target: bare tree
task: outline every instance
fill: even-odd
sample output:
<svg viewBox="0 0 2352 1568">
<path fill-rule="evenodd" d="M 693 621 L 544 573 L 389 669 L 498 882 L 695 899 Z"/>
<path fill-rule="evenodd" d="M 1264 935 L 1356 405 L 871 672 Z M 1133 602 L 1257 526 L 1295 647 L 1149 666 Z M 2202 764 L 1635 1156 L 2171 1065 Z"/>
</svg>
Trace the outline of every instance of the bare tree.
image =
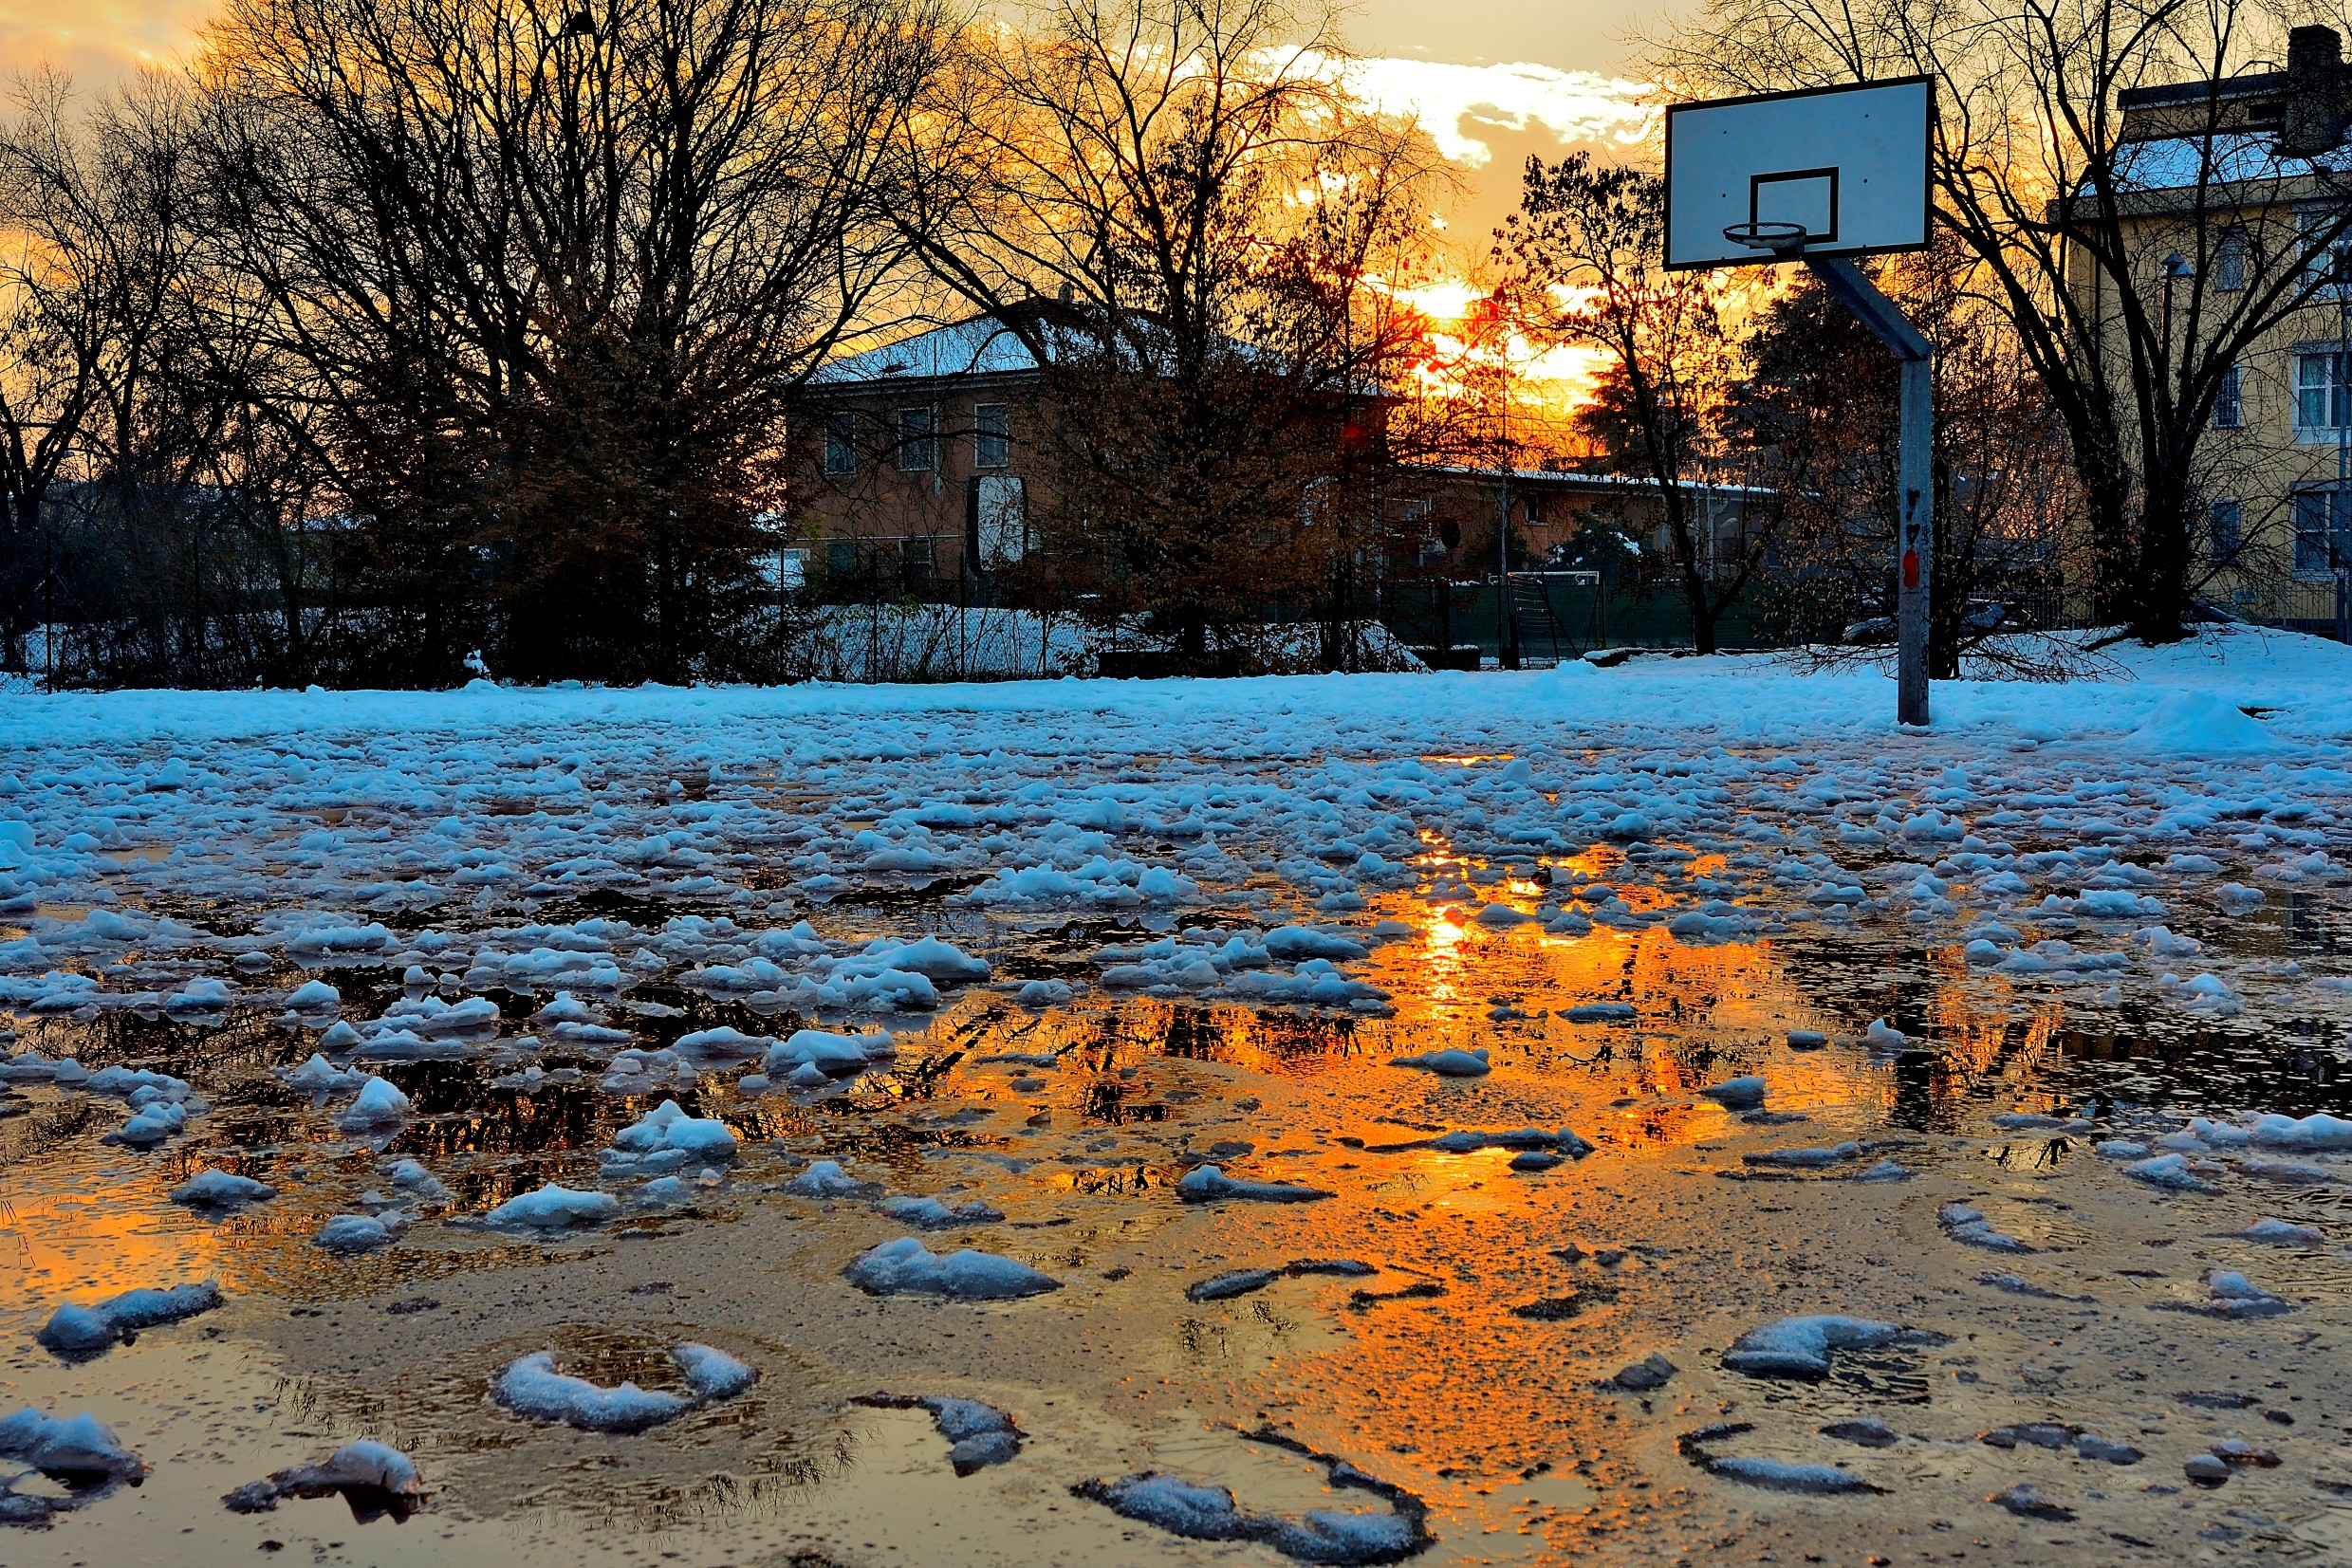
<svg viewBox="0 0 2352 1568">
<path fill-rule="evenodd" d="M 1497 235 L 1497 252 L 1514 273 L 1513 294 L 1531 329 L 1546 340 L 1599 350 L 1622 428 L 1614 457 L 1622 469 L 1650 482 L 1673 557 L 1676 582 L 1699 653 L 1716 652 L 1720 618 L 1745 590 L 1770 550 L 1769 529 L 1745 526 L 1727 542 L 1703 533 L 1692 485 L 1699 460 L 1710 452 L 1729 366 L 1721 283 L 1713 273 L 1670 273 L 1663 270 L 1665 211 L 1663 179 L 1630 165 L 1601 165 L 1580 151 L 1551 165 L 1529 158 L 1520 210 Z"/>
<path fill-rule="evenodd" d="M 1329 660 L 1350 657 L 1330 606 L 1351 604 L 1380 430 L 1380 369 L 1396 349 L 1400 320 L 1367 281 L 1412 249 L 1435 164 L 1409 133 L 1348 101 L 1328 17 L 1295 14 L 1277 0 L 1062 0 L 1025 32 L 977 32 L 960 71 L 946 78 L 957 135 L 935 143 L 906 216 L 909 241 L 954 296 L 1002 320 L 1046 366 L 1051 403 L 1038 523 L 1068 582 L 1103 615 L 1148 613 L 1186 662 L 1215 665 L 1243 657 L 1232 639 L 1290 602 L 1324 604 Z"/>
<path fill-rule="evenodd" d="M 2152 642 L 2179 638 L 2195 614 L 2208 483 L 2201 465 L 2216 405 L 2231 395 L 2238 366 L 2313 301 L 2332 297 L 2331 269 L 2312 263 L 2343 248 L 2352 217 L 2343 177 L 2324 156 L 2343 130 L 2289 95 L 2289 124 L 2249 126 L 2232 83 L 2255 61 L 2281 52 L 2272 11 L 2230 0 L 1709 0 L 1654 50 L 1660 70 L 1689 91 L 1755 91 L 1922 74 L 1935 82 L 1939 112 L 1931 157 L 1936 222 L 1960 238 L 1976 264 L 1969 285 L 2009 316 L 2020 356 L 2040 378 L 2069 435 L 2083 530 L 2093 549 L 2092 597 L 2099 614 Z M 2179 83 L 2185 89 L 2153 95 L 2158 120 L 2126 137 L 2121 94 Z"/>
<path fill-rule="evenodd" d="M 891 286 L 904 253 L 894 184 L 949 29 L 935 0 L 620 0 L 594 12 L 556 0 L 231 0 L 204 52 L 226 269 L 249 280 L 270 309 L 276 405 L 319 415 L 292 421 L 353 518 L 353 561 L 392 674 L 449 679 L 474 645 L 512 673 L 681 677 L 738 650 L 779 482 L 787 396 Z"/>
</svg>

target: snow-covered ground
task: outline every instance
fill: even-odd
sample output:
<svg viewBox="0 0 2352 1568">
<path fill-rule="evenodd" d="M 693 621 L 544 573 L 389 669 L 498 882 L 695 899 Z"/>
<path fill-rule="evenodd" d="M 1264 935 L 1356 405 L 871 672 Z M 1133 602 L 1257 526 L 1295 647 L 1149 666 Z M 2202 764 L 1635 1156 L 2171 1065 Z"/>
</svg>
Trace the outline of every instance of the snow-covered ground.
<svg viewBox="0 0 2352 1568">
<path fill-rule="evenodd" d="M 0 1149 L 21 1257 L 0 1412 L 95 1413 L 151 1474 L 77 1493 L 32 1462 L 7 1492 L 60 1561 L 135 1537 L 194 1562 L 354 1529 L 319 1512 L 322 1440 L 394 1442 L 407 1480 L 380 1511 L 427 1506 L 475 1551 L 524 1561 L 636 1549 L 649 1527 L 695 1561 L 807 1550 L 955 1561 L 1550 1560 L 1572 1546 L 1627 1558 L 1735 1537 L 1756 1552 L 2068 1554 L 2058 1536 L 2168 1558 L 2265 1541 L 2324 1552 L 2348 1540 L 2335 1419 L 2352 1373 L 2312 1358 L 2352 1301 L 2334 1197 L 2352 1171 L 2343 1099 L 2352 650 L 2237 630 L 2163 651 L 2117 649 L 2102 681 L 1939 684 L 1931 732 L 1896 729 L 1891 681 L 1740 656 L 1502 673 L 907 687 L 119 694 L 0 698 L 0 1005 L 14 1014 Z M 948 1430 L 968 1402 L 1002 1425 Z M 246 1481 L 256 1512 L 209 1502 Z"/>
</svg>

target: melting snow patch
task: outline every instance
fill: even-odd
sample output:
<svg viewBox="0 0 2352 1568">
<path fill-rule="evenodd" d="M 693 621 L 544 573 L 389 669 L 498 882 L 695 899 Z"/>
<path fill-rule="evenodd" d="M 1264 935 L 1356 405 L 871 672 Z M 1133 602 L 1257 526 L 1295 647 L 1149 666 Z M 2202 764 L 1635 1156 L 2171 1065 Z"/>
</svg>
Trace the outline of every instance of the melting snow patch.
<svg viewBox="0 0 2352 1568">
<path fill-rule="evenodd" d="M 1789 1462 L 1759 1457 L 1717 1455 L 1711 1450 L 1713 1444 L 1755 1430 L 1750 1423 L 1724 1423 L 1704 1427 L 1677 1436 L 1677 1450 L 1707 1473 L 1758 1488 L 1819 1495 L 1836 1495 L 1882 1492 L 1881 1488 L 1840 1466 Z"/>
<path fill-rule="evenodd" d="M 599 1224 L 615 1217 L 620 1212 L 620 1201 L 609 1193 L 570 1190 L 551 1182 L 533 1191 L 520 1194 L 497 1206 L 483 1217 L 483 1223 L 492 1227 L 549 1230 Z"/>
<path fill-rule="evenodd" d="M 1422 1070 L 1446 1077 L 1482 1077 L 1491 1071 L 1487 1048 L 1466 1051 L 1456 1048 L 1448 1048 L 1417 1055 L 1390 1059 L 1390 1066 Z"/>
<path fill-rule="evenodd" d="M 2179 1153 L 2169 1153 L 2142 1160 L 2129 1161 L 2118 1167 L 2121 1173 L 2136 1181 L 2163 1190 L 2213 1194 L 2221 1190 L 2195 1173 L 2187 1157 Z"/>
<path fill-rule="evenodd" d="M 145 1288 L 130 1290 L 87 1308 L 70 1302 L 59 1306 L 36 1336 L 38 1342 L 62 1356 L 78 1357 L 97 1355 L 144 1330 L 168 1324 L 220 1307 L 224 1299 L 216 1282 L 209 1281 L 163 1289 Z"/>
<path fill-rule="evenodd" d="M 605 1163 L 643 1172 L 671 1170 L 695 1160 L 706 1163 L 732 1160 L 736 1153 L 736 1138 L 724 1123 L 713 1118 L 691 1118 L 675 1100 L 666 1099 L 639 1121 L 618 1133 Z"/>
<path fill-rule="evenodd" d="M 146 1475 L 146 1467 L 119 1442 L 112 1430 L 86 1411 L 69 1418 L 51 1418 L 29 1407 L 0 1419 L 0 1459 L 13 1460 L 37 1472 L 65 1484 L 71 1489 L 63 1497 L 13 1490 L 15 1479 L 0 1483 L 0 1524 L 43 1525 L 55 1514 L 85 1505 L 125 1481 L 136 1485 Z"/>
<path fill-rule="evenodd" d="M 2033 1253 L 2040 1249 L 2018 1238 L 1995 1230 L 1982 1212 L 1966 1205 L 1947 1204 L 1938 1210 L 1938 1224 L 1949 1237 L 1958 1243 L 1995 1252 L 2015 1254 Z"/>
<path fill-rule="evenodd" d="M 949 1461 L 960 1478 L 1018 1456 L 1024 1436 L 1009 1414 L 978 1401 L 953 1396 L 878 1393 L 858 1398 L 854 1403 L 879 1409 L 922 1409 L 932 1415 L 938 1433 L 950 1442 Z"/>
<path fill-rule="evenodd" d="M 1227 1488 L 1199 1485 L 1162 1472 L 1130 1475 L 1115 1481 L 1092 1480 L 1072 1486 L 1073 1495 L 1102 1503 L 1122 1517 L 1150 1524 L 1187 1540 L 1258 1542 L 1296 1561 L 1318 1564 L 1365 1565 L 1399 1562 L 1435 1543 L 1426 1526 L 1427 1504 L 1404 1488 L 1378 1480 L 1343 1460 L 1327 1457 L 1268 1430 L 1248 1435 L 1250 1440 L 1279 1447 L 1325 1466 L 1327 1486 L 1367 1491 L 1388 1502 L 1389 1511 L 1311 1510 L 1295 1519 L 1246 1510 Z"/>
<path fill-rule="evenodd" d="M 1203 1164 L 1186 1172 L 1176 1185 L 1179 1196 L 1186 1202 L 1234 1200 L 1288 1203 L 1321 1200 L 1332 1196 L 1330 1192 L 1293 1184 L 1262 1182 L 1228 1177 L 1216 1164 Z"/>
<path fill-rule="evenodd" d="M 173 1202 L 195 1208 L 227 1209 L 250 1203 L 265 1201 L 276 1197 L 276 1189 L 251 1178 L 208 1167 L 171 1190 L 169 1197 Z"/>
<path fill-rule="evenodd" d="M 221 1499 L 232 1512 L 250 1513 L 273 1510 L 285 1497 L 306 1498 L 341 1493 L 351 1501 L 355 1514 L 363 1521 L 379 1512 L 403 1517 L 424 1495 L 416 1466 L 401 1450 L 373 1440 L 361 1440 L 343 1446 L 321 1463 L 275 1471 L 266 1480 L 240 1486 Z"/>
<path fill-rule="evenodd" d="M 340 1215 L 327 1220 L 313 1236 L 311 1245 L 329 1251 L 354 1253 L 375 1250 L 391 1245 L 397 1239 L 397 1233 L 380 1217 L 361 1215 Z"/>
<path fill-rule="evenodd" d="M 974 1250 L 963 1250 L 943 1256 L 932 1253 L 911 1235 L 879 1245 L 851 1264 L 843 1273 L 850 1282 L 869 1294 L 878 1296 L 910 1294 L 972 1301 L 1018 1299 L 1062 1289 L 1062 1282 L 1013 1260 Z"/>
<path fill-rule="evenodd" d="M 563 1423 L 586 1430 L 631 1434 L 671 1421 L 704 1404 L 739 1394 L 756 1380 L 756 1373 L 735 1358 L 703 1344 L 684 1343 L 670 1353 L 694 1393 L 690 1397 L 660 1390 L 643 1390 L 630 1380 L 609 1390 L 560 1372 L 552 1350 L 523 1356 L 503 1369 L 492 1391 L 497 1402 L 528 1419 Z"/>
<path fill-rule="evenodd" d="M 1816 1315 L 1785 1319 L 1744 1333 L 1721 1358 L 1728 1369 L 1752 1376 L 1818 1379 L 1830 1373 L 1832 1352 L 1846 1349 L 1876 1349 L 1896 1345 L 1946 1343 L 1946 1337 L 1892 1322 L 1832 1315 Z"/>
</svg>

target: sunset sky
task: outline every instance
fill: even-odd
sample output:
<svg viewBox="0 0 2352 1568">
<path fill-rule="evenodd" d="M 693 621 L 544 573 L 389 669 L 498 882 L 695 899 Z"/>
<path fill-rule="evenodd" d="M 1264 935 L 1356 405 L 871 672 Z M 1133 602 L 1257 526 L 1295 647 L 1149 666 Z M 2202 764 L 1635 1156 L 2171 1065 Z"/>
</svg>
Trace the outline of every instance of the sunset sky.
<svg viewBox="0 0 2352 1568">
<path fill-rule="evenodd" d="M 1387 108 L 1412 111 L 1464 179 L 1463 196 L 1449 216 L 1458 271 L 1484 255 L 1492 227 L 1514 206 L 1520 170 L 1530 153 L 1555 157 L 1572 146 L 1619 146 L 1640 138 L 1645 124 L 1644 91 L 1627 61 L 1629 28 L 1655 21 L 1660 0 L 1607 5 L 1599 0 L 1477 0 L 1463 6 L 1433 5 L 1427 0 L 1362 0 L 1347 16 L 1346 40 L 1364 59 L 1356 78 L 1361 93 Z M 64 69 L 84 87 L 100 87 L 143 64 L 169 64 L 189 50 L 214 0 L 0 0 L 0 66 L 12 74 L 46 64 Z M 1461 292 L 1440 286 L 1420 302 L 1437 309 Z M 1529 365 L 1537 380 L 1557 366 Z"/>
</svg>

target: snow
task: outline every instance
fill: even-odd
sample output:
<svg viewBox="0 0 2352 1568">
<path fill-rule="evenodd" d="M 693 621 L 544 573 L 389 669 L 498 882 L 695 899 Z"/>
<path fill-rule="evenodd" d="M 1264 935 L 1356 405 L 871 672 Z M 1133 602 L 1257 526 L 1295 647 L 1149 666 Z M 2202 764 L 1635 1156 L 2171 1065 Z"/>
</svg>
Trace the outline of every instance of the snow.
<svg viewBox="0 0 2352 1568">
<path fill-rule="evenodd" d="M 1758 1457 L 1724 1456 L 1709 1458 L 1705 1467 L 1711 1474 L 1766 1489 L 1824 1495 L 1880 1491 L 1878 1487 L 1854 1472 L 1834 1465 L 1788 1462 Z"/>
<path fill-rule="evenodd" d="M 227 1208 L 248 1203 L 266 1201 L 276 1196 L 276 1189 L 252 1178 L 207 1167 L 172 1190 L 169 1196 L 173 1202 L 194 1208 Z"/>
<path fill-rule="evenodd" d="M 423 1486 L 414 1462 L 403 1451 L 376 1440 L 361 1439 L 343 1446 L 322 1462 L 276 1471 L 266 1481 L 248 1484 L 222 1499 L 231 1512 L 250 1513 L 273 1509 L 283 1497 L 324 1496 L 334 1491 L 381 1495 L 399 1505 L 412 1505 L 423 1497 Z"/>
<path fill-rule="evenodd" d="M 0 1420 L 0 1454 L 48 1474 L 69 1477 L 100 1476 L 136 1481 L 145 1476 L 146 1467 L 120 1443 L 113 1430 L 86 1411 L 68 1418 L 51 1418 L 28 1407 Z"/>
<path fill-rule="evenodd" d="M 1245 1510 L 1228 1488 L 1196 1485 L 1167 1473 L 1150 1472 L 1110 1482 L 1091 1481 L 1076 1488 L 1079 1494 L 1102 1503 L 1117 1513 L 1185 1539 L 1216 1541 L 1257 1541 L 1296 1561 L 1329 1564 L 1358 1564 L 1392 1561 L 1411 1554 L 1422 1540 L 1415 1521 L 1393 1511 L 1310 1510 L 1296 1520 Z"/>
<path fill-rule="evenodd" d="M 405 1095 L 386 1079 L 372 1076 L 364 1079 L 353 1103 L 338 1118 L 338 1125 L 348 1131 L 375 1130 L 398 1125 L 411 1114 L 411 1103 Z"/>
<path fill-rule="evenodd" d="M 550 1182 L 530 1192 L 519 1194 L 493 1208 L 482 1218 L 491 1227 L 553 1230 L 600 1224 L 620 1214 L 620 1200 L 607 1193 L 574 1190 Z"/>
<path fill-rule="evenodd" d="M 713 1346 L 686 1341 L 673 1348 L 672 1355 L 697 1399 L 708 1402 L 732 1398 L 749 1390 L 759 1378 L 755 1368 Z"/>
<path fill-rule="evenodd" d="M 959 1478 L 1018 1456 L 1024 1436 L 1009 1414 L 977 1400 L 949 1395 L 922 1395 L 880 1394 L 861 1397 L 857 1403 L 886 1409 L 921 1409 L 931 1413 L 939 1434 L 950 1442 L 949 1461 Z"/>
<path fill-rule="evenodd" d="M 346 1214 L 329 1218 L 312 1237 L 312 1245 L 330 1251 L 353 1253 L 374 1250 L 393 1245 L 398 1237 L 383 1219 L 374 1216 Z"/>
<path fill-rule="evenodd" d="M 731 1130 L 718 1119 L 690 1117 L 674 1099 L 666 1099 L 637 1122 L 615 1134 L 614 1153 L 640 1172 L 657 1166 L 667 1170 L 692 1161 L 723 1162 L 734 1158 L 738 1143 Z"/>
<path fill-rule="evenodd" d="M 2176 1153 L 2124 1163 L 2118 1167 L 2121 1173 L 2134 1180 L 2163 1190 L 2212 1194 L 2221 1190 L 2195 1173 L 2185 1155 Z"/>
<path fill-rule="evenodd" d="M 1700 1095 L 1732 1110 L 1752 1109 L 1763 1105 L 1767 1093 L 1766 1079 L 1756 1076 L 1745 1076 L 1702 1088 Z"/>
<path fill-rule="evenodd" d="M 880 1244 L 860 1257 L 843 1272 L 850 1282 L 871 1295 L 925 1295 L 970 1301 L 986 1301 L 1017 1299 L 1062 1289 L 1062 1282 L 1013 1260 L 973 1250 L 963 1250 L 942 1256 L 932 1253 L 915 1237 L 910 1236 Z"/>
<path fill-rule="evenodd" d="M 2264 755 L 2290 749 L 2289 744 L 2223 696 L 2209 691 L 2181 691 L 2163 697 L 2123 741 L 2127 747 L 2176 757 L 2224 758 Z"/>
<path fill-rule="evenodd" d="M 559 1422 L 591 1431 L 632 1433 L 678 1418 L 694 1408 L 694 1399 L 668 1392 L 641 1390 L 632 1381 L 608 1390 L 558 1371 L 554 1352 L 540 1352 L 520 1357 L 502 1370 L 492 1390 L 497 1402 L 525 1418 L 550 1423 Z"/>
<path fill-rule="evenodd" d="M 1312 1201 L 1331 1197 L 1331 1193 L 1295 1184 L 1264 1182 L 1228 1177 L 1217 1165 L 1205 1164 L 1195 1167 L 1176 1182 L 1176 1190 L 1184 1201 L 1194 1203 L 1231 1200 L 1286 1203 Z"/>
<path fill-rule="evenodd" d="M 1836 1315 L 1816 1315 L 1784 1319 L 1743 1334 L 1721 1358 L 1728 1369 L 1757 1377 L 1821 1377 L 1829 1374 L 1832 1352 L 1842 1349 L 1874 1349 L 1905 1342 L 1934 1342 L 1939 1337 L 1895 1322 Z"/>
<path fill-rule="evenodd" d="M 221 1306 L 224 1299 L 216 1282 L 208 1281 L 162 1289 L 138 1287 L 86 1308 L 73 1303 L 61 1304 L 35 1337 L 42 1345 L 61 1356 L 82 1356 L 99 1354 L 144 1330 L 168 1325 Z"/>
<path fill-rule="evenodd" d="M 1427 1071 L 1444 1077 L 1465 1078 L 1484 1076 L 1491 1071 L 1490 1051 L 1484 1047 L 1472 1050 L 1450 1048 L 1391 1059 L 1391 1066 Z"/>
</svg>

